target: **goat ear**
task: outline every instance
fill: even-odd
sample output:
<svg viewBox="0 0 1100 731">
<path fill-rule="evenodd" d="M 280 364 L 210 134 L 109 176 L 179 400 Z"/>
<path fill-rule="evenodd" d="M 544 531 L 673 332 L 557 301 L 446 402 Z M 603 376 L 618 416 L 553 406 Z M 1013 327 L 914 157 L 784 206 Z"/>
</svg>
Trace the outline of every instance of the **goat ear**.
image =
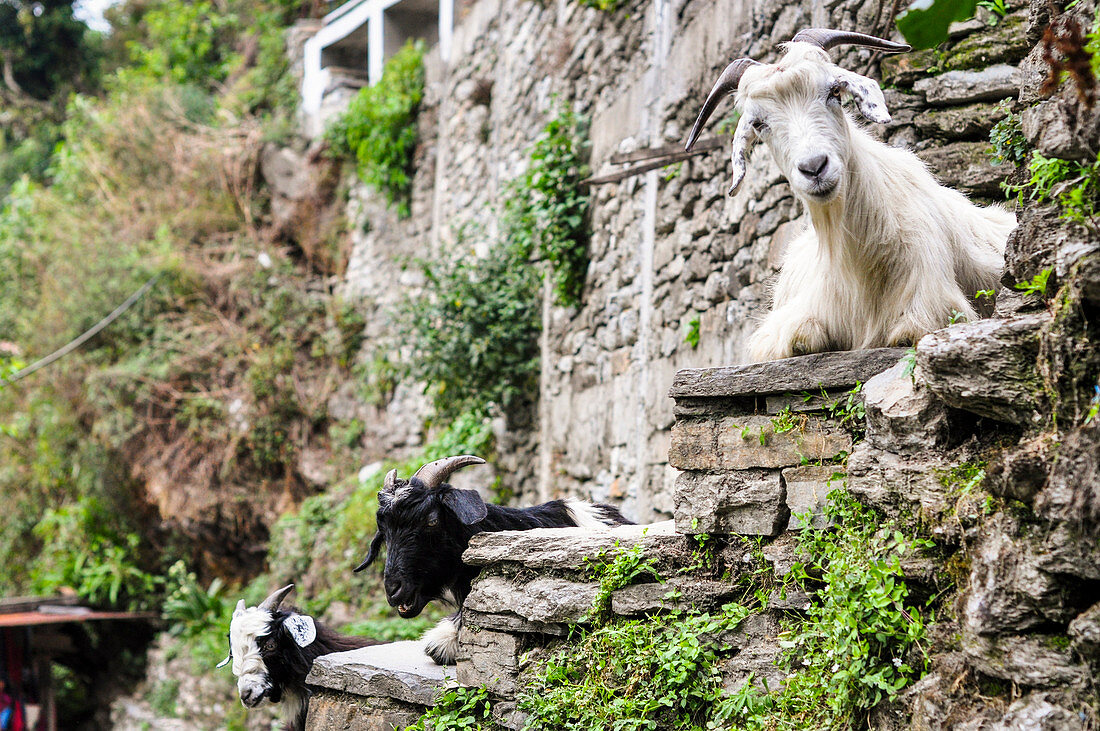
<svg viewBox="0 0 1100 731">
<path fill-rule="evenodd" d="M 731 197 L 737 193 L 744 179 L 747 169 L 747 156 L 756 138 L 752 123 L 746 116 L 742 116 L 739 120 L 733 137 L 731 154 L 733 178 L 727 195 Z"/>
<path fill-rule="evenodd" d="M 444 505 L 450 509 L 459 519 L 463 524 L 470 525 L 485 519 L 488 513 L 487 507 L 477 491 L 470 489 L 450 489 L 441 498 Z"/>
<path fill-rule="evenodd" d="M 878 84 L 873 80 L 846 70 L 840 70 L 837 76 L 837 81 L 851 95 L 863 117 L 874 123 L 885 124 L 892 120 L 886 104 L 884 96 Z"/>
<path fill-rule="evenodd" d="M 237 617 L 245 611 L 246 607 L 244 600 L 240 599 L 237 603 L 234 610 L 233 617 Z"/>
<path fill-rule="evenodd" d="M 283 625 L 298 646 L 304 648 L 311 644 L 316 640 L 317 634 L 316 626 L 313 618 L 307 615 L 295 614 L 291 614 L 286 619 Z"/>
<path fill-rule="evenodd" d="M 379 531 L 371 541 L 367 556 L 353 571 L 357 573 L 361 571 L 371 564 L 378 555 L 379 549 L 384 541 L 384 535 Z"/>
</svg>

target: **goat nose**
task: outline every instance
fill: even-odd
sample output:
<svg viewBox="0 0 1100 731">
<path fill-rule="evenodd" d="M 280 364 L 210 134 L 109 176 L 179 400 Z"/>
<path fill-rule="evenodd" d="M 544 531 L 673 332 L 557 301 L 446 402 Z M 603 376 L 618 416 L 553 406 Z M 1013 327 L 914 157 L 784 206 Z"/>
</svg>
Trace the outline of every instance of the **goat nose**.
<svg viewBox="0 0 1100 731">
<path fill-rule="evenodd" d="M 828 165 L 828 157 L 824 154 L 818 154 L 798 162 L 798 170 L 810 178 L 816 178 L 823 174 Z"/>
<path fill-rule="evenodd" d="M 388 596 L 392 599 L 396 599 L 400 598 L 403 586 L 401 582 L 397 580 L 391 580 L 386 582 L 386 588 Z"/>
</svg>

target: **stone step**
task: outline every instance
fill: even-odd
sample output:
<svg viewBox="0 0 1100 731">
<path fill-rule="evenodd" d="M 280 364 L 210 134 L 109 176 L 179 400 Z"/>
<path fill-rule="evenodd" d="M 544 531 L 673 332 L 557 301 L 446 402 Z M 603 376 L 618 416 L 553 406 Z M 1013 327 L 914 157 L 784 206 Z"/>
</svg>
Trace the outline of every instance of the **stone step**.
<svg viewBox="0 0 1100 731">
<path fill-rule="evenodd" d="M 431 705 L 437 695 L 455 675 L 453 667 L 436 665 L 425 653 L 423 641 L 401 641 L 321 656 L 316 659 L 306 681 L 308 685 L 360 696 L 391 698 L 413 704 Z"/>
</svg>

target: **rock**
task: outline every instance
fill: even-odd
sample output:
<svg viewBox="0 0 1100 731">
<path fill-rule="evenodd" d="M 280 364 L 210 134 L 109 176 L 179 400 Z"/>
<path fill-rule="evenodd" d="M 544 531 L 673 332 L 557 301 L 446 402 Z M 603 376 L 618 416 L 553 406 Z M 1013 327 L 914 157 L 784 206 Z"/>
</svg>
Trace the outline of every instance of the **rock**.
<svg viewBox="0 0 1100 731">
<path fill-rule="evenodd" d="M 1051 703 L 1046 693 L 1032 693 L 1015 701 L 1009 708 L 1003 718 L 989 726 L 990 731 L 1085 731 L 1088 727 L 1085 720 L 1078 713 Z"/>
<path fill-rule="evenodd" d="M 703 580 L 690 577 L 674 577 L 662 583 L 652 583 L 634 584 L 615 591 L 611 597 L 611 611 L 618 616 L 634 616 L 651 613 L 656 611 L 687 610 L 693 609 L 703 611 L 713 609 L 740 597 L 744 589 L 731 582 Z"/>
<path fill-rule="evenodd" d="M 1000 64 L 978 71 L 951 71 L 931 78 L 921 79 L 914 83 L 914 90 L 924 93 L 929 104 L 940 106 L 998 100 L 1017 96 L 1021 79 L 1019 69 L 1005 64 Z"/>
<path fill-rule="evenodd" d="M 1030 49 L 1023 33 L 1027 15 L 1025 11 L 1018 11 L 1005 16 L 992 28 L 985 28 L 981 33 L 973 33 L 946 52 L 940 63 L 941 68 L 950 71 L 964 69 L 984 68 L 993 64 L 1014 64 L 1024 58 Z"/>
<path fill-rule="evenodd" d="M 388 731 L 403 728 L 416 722 L 423 713 L 423 708 L 384 697 L 368 697 L 323 691 L 313 695 L 309 701 L 309 708 L 304 731 L 331 731 L 336 728 L 342 731 Z"/>
<path fill-rule="evenodd" d="M 988 142 L 981 142 L 956 142 L 941 146 L 928 148 L 917 153 L 919 158 L 926 162 L 943 184 L 974 195 L 1001 196 L 1000 184 L 1012 170 L 1007 166 L 994 165 L 987 154 Z"/>
<path fill-rule="evenodd" d="M 1039 352 L 1040 329 L 1050 319 L 1048 314 L 1041 313 L 1004 320 L 986 320 L 956 325 L 927 335 L 917 344 L 917 360 L 929 389 L 949 405 L 997 420 L 1021 424 L 1032 423 L 1041 418 L 1038 408 L 1042 400 L 1042 386 L 1036 368 Z"/>
<path fill-rule="evenodd" d="M 1076 121 L 1065 104 L 1058 100 L 1047 100 L 1025 109 L 1021 113 L 1022 131 L 1038 152 L 1048 157 L 1057 157 L 1065 159 L 1080 159 L 1088 154 L 1087 140 L 1082 139 L 1078 134 Z"/>
<path fill-rule="evenodd" d="M 687 534 L 712 533 L 775 536 L 785 527 L 789 515 L 784 500 L 784 492 L 778 470 L 744 470 L 721 473 L 684 472 L 677 478 L 675 496 L 675 514 L 677 531 Z"/>
<path fill-rule="evenodd" d="M 674 424 L 669 452 L 669 464 L 680 470 L 739 470 L 760 467 L 775 468 L 799 465 L 809 460 L 831 459 L 839 453 L 851 450 L 851 437 L 832 423 L 819 418 L 809 417 L 788 431 L 776 432 L 777 425 L 774 419 L 762 414 L 740 417 L 729 417 L 713 420 L 679 420 Z"/>
<path fill-rule="evenodd" d="M 604 554 L 609 558 L 642 543 L 645 556 L 667 564 L 691 556 L 686 537 L 676 534 L 673 520 L 653 524 L 621 526 L 605 530 L 596 530 L 580 528 L 541 529 L 479 533 L 471 538 L 469 546 L 463 555 L 464 563 L 475 566 L 514 566 L 539 570 L 578 570 L 584 568 L 584 558 Z"/>
<path fill-rule="evenodd" d="M 459 634 L 459 646 L 456 662 L 456 675 L 458 683 L 466 686 L 485 687 L 498 696 L 513 697 L 517 691 L 516 682 L 519 670 L 519 657 L 525 648 L 525 641 L 523 637 L 508 633 L 497 632 L 464 625 Z"/>
<path fill-rule="evenodd" d="M 929 69 L 935 67 L 938 61 L 937 54 L 933 48 L 909 53 L 885 56 L 880 63 L 883 85 L 894 85 L 907 88 L 912 87 L 916 80 L 928 76 Z"/>
<path fill-rule="evenodd" d="M 989 478 L 988 489 L 994 494 L 1010 499 L 1030 503 L 1033 497 L 1047 482 L 1053 456 L 1052 452 L 1054 447 L 1052 435 L 1044 434 L 1023 442 L 1016 448 L 1003 455 L 1001 459 L 993 463 L 987 470 Z"/>
<path fill-rule="evenodd" d="M 1068 635 L 1072 638 L 1074 646 L 1081 656 L 1096 658 L 1100 648 L 1100 603 L 1097 603 L 1074 619 L 1070 624 L 1068 630 Z"/>
<path fill-rule="evenodd" d="M 1087 670 L 1073 659 L 1064 638 L 1037 635 L 984 637 L 964 634 L 963 651 L 971 664 L 982 673 L 1032 688 L 1054 688 L 1083 683 L 1088 676 Z"/>
<path fill-rule="evenodd" d="M 598 583 L 580 583 L 549 576 L 541 576 L 530 581 L 513 581 L 500 576 L 483 575 L 474 581 L 473 587 L 463 606 L 482 615 L 495 615 L 514 616 L 531 623 L 542 624 L 562 624 L 582 622 L 587 618 L 592 608 L 599 587 Z"/>
<path fill-rule="evenodd" d="M 924 135 L 954 139 L 972 140 L 980 138 L 987 139 L 990 131 L 995 123 L 1006 116 L 1006 112 L 999 105 L 980 103 L 959 107 L 950 107 L 929 110 L 914 116 L 914 124 Z"/>
<path fill-rule="evenodd" d="M 807 526 L 799 516 L 809 513 L 810 517 L 810 527 L 821 528 L 831 525 L 824 513 L 827 495 L 833 490 L 842 486 L 844 477 L 843 473 L 838 473 L 838 466 L 834 465 L 812 466 L 782 469 L 782 479 L 785 486 L 785 499 L 790 515 L 786 530 L 798 530 Z"/>
<path fill-rule="evenodd" d="M 778 361 L 704 369 L 685 369 L 678 371 L 669 393 L 672 398 L 709 398 L 805 391 L 817 393 L 822 389 L 849 388 L 894 364 L 906 351 L 902 348 L 880 348 L 865 350 L 820 353 L 794 357 Z"/>
<path fill-rule="evenodd" d="M 423 641 L 401 641 L 320 656 L 315 660 L 306 681 L 308 685 L 364 696 L 383 696 L 414 704 L 431 705 L 439 691 L 444 687 L 447 677 L 453 677 L 454 669 L 435 664 L 425 653 Z"/>
<path fill-rule="evenodd" d="M 866 439 L 871 446 L 901 454 L 918 454 L 927 450 L 945 446 L 949 440 L 950 428 L 947 407 L 922 384 L 918 385 L 906 371 L 914 365 L 903 361 L 893 367 L 869 379 L 862 388 L 867 424 Z"/>
<path fill-rule="evenodd" d="M 1084 522 L 1095 527 L 1100 521 L 1100 430 L 1094 426 L 1078 428 L 1067 433 L 1058 447 L 1047 485 L 1036 501 L 1036 511 L 1048 518 L 1068 522 L 1077 527 Z"/>
<path fill-rule="evenodd" d="M 774 690 L 780 687 L 787 674 L 780 669 L 782 651 L 777 641 L 782 627 L 777 615 L 769 612 L 748 616 L 733 634 L 724 637 L 737 652 L 733 657 L 720 664 L 724 690 L 728 693 L 735 692 L 751 679 L 757 690 Z"/>
<path fill-rule="evenodd" d="M 1002 514 L 986 525 L 979 543 L 971 551 L 971 569 L 969 585 L 962 612 L 965 627 L 970 633 L 985 635 L 1008 632 L 1019 632 L 1055 623 L 1065 623 L 1076 613 L 1072 587 L 1044 568 L 1045 547 L 1020 534 L 1020 527 Z"/>
<path fill-rule="evenodd" d="M 943 517 L 949 505 L 947 496 L 948 490 L 940 474 L 944 466 L 942 459 L 933 455 L 902 456 L 878 449 L 865 442 L 857 445 L 849 457 L 847 468 L 849 492 L 863 503 L 881 509 L 888 517 L 895 518 L 913 512 L 932 523 L 934 534 L 943 537 Z"/>
</svg>

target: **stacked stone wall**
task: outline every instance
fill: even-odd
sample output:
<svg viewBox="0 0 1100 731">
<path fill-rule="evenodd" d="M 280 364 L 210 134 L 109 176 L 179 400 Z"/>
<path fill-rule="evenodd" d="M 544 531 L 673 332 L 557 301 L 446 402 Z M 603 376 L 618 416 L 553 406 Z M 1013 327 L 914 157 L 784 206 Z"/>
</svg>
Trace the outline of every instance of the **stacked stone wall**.
<svg viewBox="0 0 1100 731">
<path fill-rule="evenodd" d="M 609 13 L 571 3 L 477 0 L 459 13 L 451 59 L 429 55 L 426 97 L 421 109 L 411 216 L 401 221 L 368 190 L 356 185 L 351 194 L 352 251 L 343 293 L 368 314 L 364 361 L 398 355 L 390 318 L 396 299 L 423 286 L 413 261 L 455 246 L 459 230 L 485 232 L 471 239 L 482 253 L 492 238 L 503 185 L 523 171 L 527 152 L 559 99 L 589 117 L 590 165 L 597 174 L 616 170 L 608 159 L 616 153 L 681 142 L 717 72 L 736 54 L 774 60 L 777 46 L 806 25 L 828 26 L 891 35 L 893 4 L 884 2 L 780 3 L 763 0 L 635 0 Z M 767 307 L 767 283 L 777 270 L 784 245 L 806 224 L 799 206 L 765 150 L 752 155 L 745 185 L 737 197 L 727 198 L 729 163 L 725 150 L 715 150 L 678 165 L 592 188 L 590 262 L 581 306 L 561 308 L 545 297 L 539 414 L 519 433 L 499 420 L 498 448 L 505 481 L 524 503 L 569 493 L 618 503 L 637 521 L 671 517 L 675 471 L 666 460 L 674 417 L 666 392 L 677 369 L 743 362 L 745 339 Z M 995 168 L 986 159 L 987 133 L 1000 114 L 995 101 L 1016 96 L 1021 78 L 1017 65 L 1031 45 L 1024 32 L 1028 9 L 1010 3 L 1010 15 L 992 27 L 986 14 L 956 27 L 945 50 L 884 60 L 867 50 L 847 49 L 838 58 L 845 67 L 882 78 L 895 121 L 878 131 L 890 144 L 912 146 L 943 180 L 979 198 L 996 198 L 1008 168 Z M 363 442 L 367 460 L 410 453 L 421 443 L 428 406 L 416 384 L 401 383 L 381 403 L 367 404 L 350 384 L 332 404 L 333 412 L 358 417 L 369 426 Z M 685 341 L 686 331 L 696 317 L 700 323 L 697 347 Z"/>
</svg>

